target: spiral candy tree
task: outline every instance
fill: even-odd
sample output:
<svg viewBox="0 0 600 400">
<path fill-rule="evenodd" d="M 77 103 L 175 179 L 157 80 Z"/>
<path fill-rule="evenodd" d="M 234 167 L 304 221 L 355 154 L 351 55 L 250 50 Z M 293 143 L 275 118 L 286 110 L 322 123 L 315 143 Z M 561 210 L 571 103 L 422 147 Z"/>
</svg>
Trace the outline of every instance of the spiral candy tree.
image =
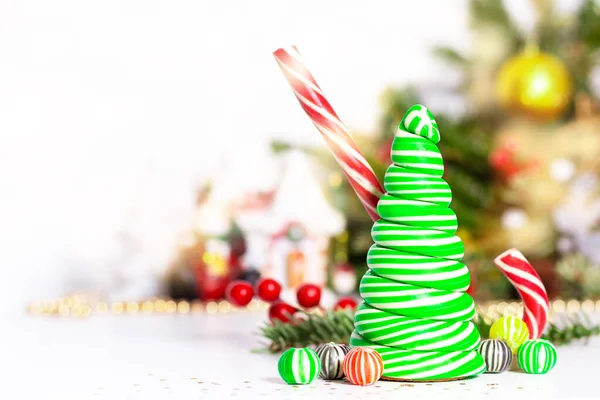
<svg viewBox="0 0 600 400">
<path fill-rule="evenodd" d="M 355 314 L 355 329 L 350 340 L 351 346 L 370 346 L 380 353 L 384 362 L 383 379 L 420 381 L 453 380 L 477 375 L 485 371 L 485 363 L 477 351 L 481 336 L 472 321 L 475 312 L 474 301 L 466 292 L 470 281 L 468 268 L 460 261 L 464 254 L 464 244 L 455 234 L 458 227 L 456 215 L 449 207 L 451 200 L 451 188 L 442 178 L 444 171 L 443 159 L 436 145 L 440 139 L 439 129 L 432 114 L 424 106 L 415 105 L 407 111 L 396 133 L 391 152 L 392 165 L 388 168 L 384 180 L 385 193 L 378 202 L 377 211 L 381 219 L 375 222 L 372 231 L 374 243 L 367 256 L 369 270 L 361 279 L 360 294 L 364 301 Z"/>
</svg>

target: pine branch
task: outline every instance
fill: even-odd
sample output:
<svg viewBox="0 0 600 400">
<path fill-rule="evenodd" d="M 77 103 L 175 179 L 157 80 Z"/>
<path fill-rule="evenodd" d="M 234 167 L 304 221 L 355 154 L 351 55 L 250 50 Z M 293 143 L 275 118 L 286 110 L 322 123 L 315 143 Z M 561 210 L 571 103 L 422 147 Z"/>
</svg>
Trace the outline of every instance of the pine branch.
<svg viewBox="0 0 600 400">
<path fill-rule="evenodd" d="M 470 63 L 468 59 L 457 51 L 451 48 L 442 46 L 438 46 L 433 48 L 433 54 L 437 57 L 449 64 L 456 66 L 460 68 L 466 68 Z"/>
<path fill-rule="evenodd" d="M 452 189 L 453 195 L 455 198 L 459 198 L 466 204 L 477 207 L 483 207 L 490 200 L 490 192 L 485 184 L 482 180 L 475 177 L 460 166 L 452 164 L 449 164 L 445 176 L 447 181 Z"/>
<path fill-rule="evenodd" d="M 504 5 L 503 0 L 471 0 L 470 5 L 470 15 L 474 24 L 479 24 L 483 26 L 491 24 L 505 28 L 507 32 L 512 32 L 514 36 L 518 36 L 518 30 L 515 23 L 512 20 Z"/>
<path fill-rule="evenodd" d="M 600 48 L 600 6 L 597 5 L 595 0 L 585 0 L 577 15 L 577 20 L 576 29 L 578 38 L 585 43 L 588 48 L 593 49 Z"/>
<path fill-rule="evenodd" d="M 471 205 L 466 203 L 460 197 L 454 196 L 451 207 L 460 222 L 460 227 L 474 234 L 479 233 L 479 230 L 481 219 L 480 213 Z"/>
<path fill-rule="evenodd" d="M 302 313 L 302 318 L 292 318 L 291 323 L 285 323 L 275 320 L 274 324 L 266 323 L 262 330 L 263 336 L 272 341 L 268 349 L 273 352 L 279 352 L 292 347 L 303 347 L 331 342 L 342 343 L 348 343 L 349 338 L 354 328 L 353 323 L 354 315 L 352 311 L 348 310 L 341 310 L 337 311 L 326 311 L 324 315 Z"/>
<path fill-rule="evenodd" d="M 269 352 L 277 353 L 292 347 L 304 347 L 317 345 L 330 342 L 343 343 L 347 344 L 354 328 L 353 323 L 354 316 L 351 310 L 340 310 L 338 311 L 327 311 L 322 315 L 304 313 L 301 318 L 292 318 L 291 323 L 282 323 L 276 320 L 274 324 L 267 323 L 261 329 L 262 335 L 271 341 L 268 347 Z M 577 313 L 566 317 L 561 323 L 550 323 L 546 332 L 542 337 L 557 345 L 565 345 L 581 339 L 587 340 L 595 336 L 600 336 L 600 325 L 591 323 L 588 315 L 584 313 Z M 479 330 L 482 339 L 489 338 L 489 333 L 492 323 L 490 318 L 477 314 L 473 321 Z"/>
<path fill-rule="evenodd" d="M 600 335 L 600 325 L 591 323 L 588 315 L 584 313 L 576 313 L 565 317 L 561 324 L 553 323 L 549 323 L 547 329 L 542 338 L 548 340 L 556 345 L 563 345 L 572 343 L 573 341 L 583 339 L 588 340 L 592 337 Z M 489 338 L 489 333 L 492 323 L 490 319 L 477 315 L 473 321 L 479 330 L 482 339 Z"/>
</svg>

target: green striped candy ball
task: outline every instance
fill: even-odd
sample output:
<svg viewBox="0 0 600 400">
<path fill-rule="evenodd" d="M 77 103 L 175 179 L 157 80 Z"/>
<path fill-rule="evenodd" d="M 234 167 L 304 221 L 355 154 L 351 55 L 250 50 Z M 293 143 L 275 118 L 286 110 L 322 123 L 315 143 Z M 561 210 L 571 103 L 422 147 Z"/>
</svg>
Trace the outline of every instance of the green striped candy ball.
<svg viewBox="0 0 600 400">
<path fill-rule="evenodd" d="M 527 341 L 519 347 L 517 358 L 520 368 L 527 373 L 536 374 L 544 374 L 550 371 L 555 365 L 557 361 L 557 353 L 555 347 L 549 341 L 542 339 L 536 339 Z"/>
<path fill-rule="evenodd" d="M 389 249 L 374 244 L 369 250 L 367 256 L 367 263 L 371 271 L 380 276 L 401 282 L 436 289 L 463 292 L 467 290 L 470 284 L 470 274 L 465 264 L 455 260 L 448 260 L 441 258 L 431 257 Z"/>
<path fill-rule="evenodd" d="M 355 315 L 355 329 L 362 337 L 377 344 L 401 349 L 421 351 L 464 351 L 477 349 L 480 341 L 479 331 L 471 321 L 441 321 L 403 316 L 380 310 L 363 303 L 357 309 Z"/>
<path fill-rule="evenodd" d="M 314 381 L 318 376 L 320 372 L 320 361 L 315 351 L 309 348 L 291 348 L 284 352 L 280 358 L 278 364 L 278 370 L 281 377 L 287 384 L 308 384 Z"/>
<path fill-rule="evenodd" d="M 437 204 L 441 206 L 448 207 L 452 199 L 452 193 L 449 184 L 441 178 L 423 173 L 415 172 L 405 168 L 392 164 L 387 170 L 384 177 L 384 187 L 387 193 L 394 196 L 409 200 L 414 200 Z"/>
<path fill-rule="evenodd" d="M 354 331 L 351 336 L 350 341 L 351 347 L 364 346 L 372 348 L 380 354 L 384 363 L 384 370 L 383 377 L 386 378 L 422 381 L 452 379 L 475 376 L 483 373 L 486 368 L 484 360 L 476 350 L 443 352 L 437 351 L 418 351 L 398 349 L 377 344 L 366 339 Z"/>
<path fill-rule="evenodd" d="M 405 114 L 400 124 L 400 127 L 425 138 L 429 139 L 432 143 L 437 144 L 441 139 L 438 125 L 433 115 L 425 106 L 417 104 L 410 107 Z"/>
<path fill-rule="evenodd" d="M 385 278 L 376 275 L 369 270 L 365 274 L 361 280 L 359 288 L 360 294 L 366 303 L 375 308 L 401 315 L 416 318 L 452 321 L 468 321 L 474 318 L 475 310 L 473 299 L 466 293 L 445 291 L 401 283 Z"/>
</svg>

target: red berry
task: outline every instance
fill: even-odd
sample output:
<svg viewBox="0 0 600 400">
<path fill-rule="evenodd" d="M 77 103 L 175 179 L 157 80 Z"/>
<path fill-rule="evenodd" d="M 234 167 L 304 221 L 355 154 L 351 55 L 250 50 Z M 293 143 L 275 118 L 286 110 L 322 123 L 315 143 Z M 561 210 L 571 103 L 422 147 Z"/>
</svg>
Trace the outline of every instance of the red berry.
<svg viewBox="0 0 600 400">
<path fill-rule="evenodd" d="M 305 308 L 310 308 L 318 306 L 320 302 L 321 296 L 321 288 L 314 284 L 307 283 L 300 286 L 297 291 L 297 300 L 299 305 Z"/>
<path fill-rule="evenodd" d="M 267 278 L 259 281 L 257 287 L 258 297 L 262 300 L 268 302 L 273 302 L 278 300 L 281 292 L 281 285 L 273 279 Z"/>
<path fill-rule="evenodd" d="M 227 291 L 227 298 L 230 302 L 239 307 L 245 306 L 251 301 L 254 296 L 254 291 L 252 286 L 248 282 L 242 281 L 234 281 L 228 286 Z"/>
<path fill-rule="evenodd" d="M 507 167 L 513 160 L 513 156 L 511 152 L 504 148 L 500 148 L 502 149 L 498 149 L 491 153 L 490 158 L 490 163 L 494 168 L 498 169 L 502 169 Z"/>
<path fill-rule="evenodd" d="M 298 309 L 286 303 L 280 302 L 271 305 L 268 312 L 269 318 L 273 323 L 278 320 L 284 323 L 290 322 L 291 318 L 298 310 Z"/>
<path fill-rule="evenodd" d="M 343 297 L 338 300 L 334 307 L 334 310 L 339 310 L 348 308 L 351 309 L 356 309 L 357 307 L 357 303 L 353 298 L 349 297 Z"/>
</svg>

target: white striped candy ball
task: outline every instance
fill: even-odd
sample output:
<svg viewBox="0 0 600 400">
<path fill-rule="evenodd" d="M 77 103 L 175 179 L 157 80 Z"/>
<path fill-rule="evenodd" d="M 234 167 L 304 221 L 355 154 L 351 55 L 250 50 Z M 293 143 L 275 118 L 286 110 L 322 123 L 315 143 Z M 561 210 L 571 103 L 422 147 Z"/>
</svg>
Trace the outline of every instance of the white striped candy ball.
<svg viewBox="0 0 600 400">
<path fill-rule="evenodd" d="M 376 350 L 365 347 L 355 347 L 347 354 L 344 360 L 343 367 L 344 373 L 347 379 L 353 384 L 361 386 L 368 386 L 373 384 L 379 380 L 383 373 L 384 367 L 382 358 Z"/>
<path fill-rule="evenodd" d="M 542 339 L 528 340 L 519 348 L 517 358 L 520 368 L 527 373 L 534 374 L 544 374 L 550 371 L 555 366 L 557 359 L 557 353 L 555 347 L 549 341 Z"/>
<path fill-rule="evenodd" d="M 315 351 L 319 358 L 321 363 L 321 370 L 319 377 L 326 380 L 338 380 L 344 378 L 343 367 L 343 362 L 347 353 L 350 351 L 350 347 L 345 344 L 338 344 L 331 342 L 326 344 L 322 344 L 317 347 Z"/>
<path fill-rule="evenodd" d="M 511 349 L 506 342 L 496 339 L 490 339 L 480 342 L 479 351 L 485 362 L 487 367 L 486 373 L 498 373 L 506 371 L 511 365 L 513 358 L 512 350 Z"/>
<path fill-rule="evenodd" d="M 320 372 L 320 361 L 315 351 L 309 348 L 291 348 L 284 352 L 280 358 L 278 364 L 278 370 L 281 377 L 287 384 L 308 384 L 316 379 Z"/>
</svg>

